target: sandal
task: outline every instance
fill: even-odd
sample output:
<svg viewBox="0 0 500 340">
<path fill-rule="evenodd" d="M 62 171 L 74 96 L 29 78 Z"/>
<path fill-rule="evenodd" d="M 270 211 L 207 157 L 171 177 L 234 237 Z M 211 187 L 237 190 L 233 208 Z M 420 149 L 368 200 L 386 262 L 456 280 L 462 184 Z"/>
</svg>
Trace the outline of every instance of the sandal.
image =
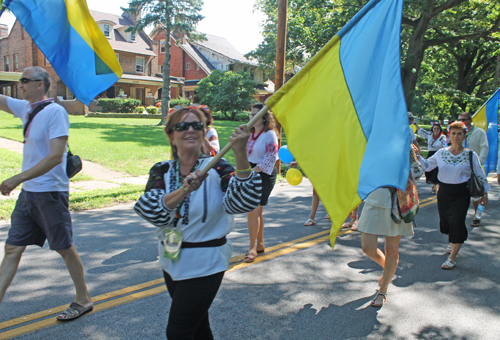
<svg viewBox="0 0 500 340">
<path fill-rule="evenodd" d="M 341 229 L 350 228 L 352 227 L 353 221 L 352 219 L 351 221 L 343 223 L 341 227 Z"/>
<path fill-rule="evenodd" d="M 477 219 L 473 219 L 472 223 L 471 224 L 472 227 L 478 227 L 480 225 L 480 221 L 482 220 Z"/>
<path fill-rule="evenodd" d="M 377 292 L 376 296 L 373 298 L 370 304 L 373 307 L 382 307 L 385 302 L 386 302 L 387 298 L 387 293 L 384 294 L 384 293 Z M 376 301 L 380 295 L 382 297 L 382 301 L 377 303 Z"/>
<path fill-rule="evenodd" d="M 431 193 L 433 194 L 437 194 L 437 190 L 435 186 L 434 185 L 431 189 Z"/>
<path fill-rule="evenodd" d="M 261 254 L 265 253 L 265 249 L 263 250 L 257 250 L 257 254 Z"/>
<path fill-rule="evenodd" d="M 440 267 L 445 270 L 450 270 L 454 268 L 456 264 L 456 262 L 450 258 L 449 258 L 443 263 L 444 264 Z"/>
<path fill-rule="evenodd" d="M 446 253 L 451 254 L 452 250 L 452 248 L 451 244 L 449 244 L 446 250 Z"/>
<path fill-rule="evenodd" d="M 58 315 L 56 319 L 60 321 L 69 321 L 78 318 L 84 314 L 93 310 L 93 305 L 89 307 L 84 307 L 74 302 L 72 302 L 69 307 L 64 310 L 63 312 Z M 61 317 L 64 315 L 66 317 Z"/>
<path fill-rule="evenodd" d="M 357 227 L 359 220 L 357 215 L 352 225 L 351 230 L 354 231 L 358 231 Z"/>
<path fill-rule="evenodd" d="M 316 224 L 315 220 L 314 220 L 310 218 L 304 223 L 304 226 L 311 226 Z"/>
<path fill-rule="evenodd" d="M 246 263 L 250 263 L 254 262 L 254 261 L 257 256 L 257 255 L 252 254 L 249 250 L 245 255 L 245 257 L 244 262 Z"/>
<path fill-rule="evenodd" d="M 330 219 L 330 217 L 328 213 L 324 218 L 325 219 Z"/>
</svg>

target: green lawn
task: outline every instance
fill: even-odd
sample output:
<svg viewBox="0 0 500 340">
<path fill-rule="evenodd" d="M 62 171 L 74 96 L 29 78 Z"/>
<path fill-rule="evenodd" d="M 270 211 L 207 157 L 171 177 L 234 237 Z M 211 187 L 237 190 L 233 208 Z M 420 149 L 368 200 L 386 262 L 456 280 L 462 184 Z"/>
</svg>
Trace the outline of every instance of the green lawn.
<svg viewBox="0 0 500 340">
<path fill-rule="evenodd" d="M 150 168 L 155 163 L 170 158 L 170 145 L 162 127 L 156 126 L 157 121 L 149 119 L 115 118 L 86 118 L 82 116 L 70 116 L 71 126 L 69 140 L 71 151 L 86 160 L 99 163 L 111 169 L 136 176 L 148 174 Z M 20 120 L 15 118 L 11 115 L 0 111 L 0 136 L 14 140 L 22 141 L 22 132 Z M 228 141 L 230 134 L 234 131 L 234 127 L 238 126 L 245 122 L 221 121 L 214 121 L 214 125 L 219 135 L 219 140 L 222 148 Z M 234 156 L 232 150 L 225 157 L 229 163 L 234 164 Z"/>
<path fill-rule="evenodd" d="M 22 164 L 22 155 L 16 152 L 11 151 L 6 149 L 0 148 L 0 183 L 9 178 L 21 172 Z"/>
</svg>

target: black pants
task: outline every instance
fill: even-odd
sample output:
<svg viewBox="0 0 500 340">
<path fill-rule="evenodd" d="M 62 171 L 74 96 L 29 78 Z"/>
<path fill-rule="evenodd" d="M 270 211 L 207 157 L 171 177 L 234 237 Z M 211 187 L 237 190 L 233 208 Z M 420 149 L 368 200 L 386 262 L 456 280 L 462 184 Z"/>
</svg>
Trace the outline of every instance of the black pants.
<svg viewBox="0 0 500 340">
<path fill-rule="evenodd" d="M 467 187 L 467 182 L 464 183 L 456 184 L 449 184 L 441 183 L 437 196 L 437 202 L 440 221 L 440 232 L 449 236 L 449 243 L 464 243 L 468 235 L 465 223 L 470 202 L 470 196 Z"/>
<path fill-rule="evenodd" d="M 208 311 L 217 293 L 223 278 L 224 272 L 217 273 L 209 276 L 178 281 L 173 281 L 169 274 L 164 271 L 164 277 L 167 288 L 172 300 L 166 332 L 167 339 L 171 340 L 182 339 L 194 339 L 199 340 L 210 339 L 214 339 L 212 333 L 209 322 Z"/>
<path fill-rule="evenodd" d="M 438 177 L 437 179 L 439 169 L 436 166 L 436 168 L 432 170 L 429 172 L 425 172 L 426 180 L 427 183 L 430 184 L 439 184 L 439 182 Z M 427 159 L 429 158 L 437 152 L 435 151 L 430 151 L 429 150 Z"/>
</svg>

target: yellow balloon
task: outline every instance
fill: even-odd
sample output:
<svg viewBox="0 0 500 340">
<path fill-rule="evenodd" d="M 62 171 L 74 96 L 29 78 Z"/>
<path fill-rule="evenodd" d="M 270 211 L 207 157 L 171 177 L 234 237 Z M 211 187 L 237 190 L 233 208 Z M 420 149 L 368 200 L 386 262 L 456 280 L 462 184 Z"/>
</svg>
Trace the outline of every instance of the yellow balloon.
<svg viewBox="0 0 500 340">
<path fill-rule="evenodd" d="M 293 168 L 291 168 L 287 171 L 286 176 L 286 178 L 288 183 L 295 186 L 300 184 L 302 182 L 303 176 L 301 172 L 297 169 Z"/>
</svg>

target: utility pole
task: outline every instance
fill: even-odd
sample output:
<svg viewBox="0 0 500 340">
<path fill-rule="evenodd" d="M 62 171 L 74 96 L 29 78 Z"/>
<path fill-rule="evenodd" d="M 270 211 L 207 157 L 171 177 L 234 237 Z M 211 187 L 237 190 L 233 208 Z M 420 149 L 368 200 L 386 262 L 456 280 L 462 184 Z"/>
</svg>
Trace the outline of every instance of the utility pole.
<svg viewBox="0 0 500 340">
<path fill-rule="evenodd" d="M 500 69 L 500 53 L 497 58 L 496 69 L 494 81 L 494 90 L 495 92 L 498 87 L 498 81 Z"/>
<path fill-rule="evenodd" d="M 276 63 L 275 84 L 275 93 L 284 84 L 285 66 L 286 37 L 287 21 L 287 12 L 288 0 L 279 0 L 278 5 L 278 15 L 277 38 Z M 277 124 L 278 136 L 278 148 L 282 147 L 281 146 L 282 137 L 282 128 L 278 121 Z M 281 164 L 279 158 L 276 163 L 278 174 L 281 174 Z"/>
</svg>

